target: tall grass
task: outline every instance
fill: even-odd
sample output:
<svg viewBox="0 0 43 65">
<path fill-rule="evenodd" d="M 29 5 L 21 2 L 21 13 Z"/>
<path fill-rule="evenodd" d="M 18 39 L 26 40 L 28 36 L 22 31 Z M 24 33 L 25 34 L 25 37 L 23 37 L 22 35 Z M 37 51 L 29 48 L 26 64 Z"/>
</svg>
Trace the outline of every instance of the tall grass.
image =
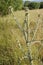
<svg viewBox="0 0 43 65">
<path fill-rule="evenodd" d="M 9 15 L 2 17 L 0 15 L 0 65 L 4 65 L 2 64 L 7 65 L 30 65 L 30 61 L 28 57 L 27 59 L 28 55 L 28 49 L 27 49 L 25 41 L 22 33 L 19 29 L 15 21 L 14 20 L 14 19 L 12 15 L 11 13 L 10 15 Z M 43 57 L 43 47 L 41 43 L 35 43 L 34 45 L 33 41 L 31 45 L 30 43 L 29 51 L 30 49 L 30 54 L 33 60 L 32 59 L 32 64 L 35 65 L 43 65 L 43 59 L 42 61 Z M 30 20 L 30 25 L 29 26 L 31 30 L 30 37 L 31 35 L 30 40 L 33 36 L 33 34 L 34 30 L 32 30 L 36 28 L 37 16 L 39 15 L 37 14 L 37 10 L 31 10 L 33 11 L 29 11 L 30 15 L 30 19 L 29 22 Z M 43 28 L 43 22 L 42 22 L 41 22 L 39 26 L 38 30 L 34 39 L 37 40 L 43 40 L 43 30 L 42 32 Z M 16 11 L 18 12 L 14 12 L 14 14 L 18 19 L 21 26 L 23 26 L 24 16 L 25 18 L 25 12 L 23 11 Z M 43 21 L 42 19 L 43 17 L 42 18 L 43 14 L 42 16 L 43 8 L 42 10 L 38 10 L 41 14 L 40 13 L 41 17 L 40 16 L 41 20 L 41 21 Z M 35 57 L 35 61 L 34 59 Z"/>
</svg>

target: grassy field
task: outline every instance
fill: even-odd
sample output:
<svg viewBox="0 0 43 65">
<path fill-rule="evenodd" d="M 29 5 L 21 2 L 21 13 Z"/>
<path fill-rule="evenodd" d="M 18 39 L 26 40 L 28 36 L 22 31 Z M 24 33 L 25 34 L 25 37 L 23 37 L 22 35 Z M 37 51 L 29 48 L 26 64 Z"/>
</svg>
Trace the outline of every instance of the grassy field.
<svg viewBox="0 0 43 65">
<path fill-rule="evenodd" d="M 29 11 L 29 16 L 28 19 L 29 19 L 28 23 L 30 27 L 30 29 L 34 29 L 36 25 L 37 20 L 38 21 L 38 14 L 40 14 L 39 20 L 40 19 L 41 23 L 39 24 L 39 28 L 38 28 L 39 30 L 38 30 L 39 33 L 36 34 L 38 38 L 36 39 L 43 40 L 43 9 L 42 10 L 31 10 Z M 17 23 L 15 22 L 13 15 L 11 14 L 12 15 L 4 16 L 4 17 L 0 17 L 0 23 L 3 23 L 4 26 L 6 26 L 7 25 L 7 28 L 9 28 L 10 29 L 11 27 L 12 33 L 14 33 L 15 35 L 16 39 L 17 37 L 21 37 L 22 36 L 23 37 L 20 30 L 18 29 Z M 25 12 L 24 11 L 17 11 L 17 12 L 14 12 L 14 14 L 17 19 L 22 27 L 23 26 L 23 23 L 25 18 Z M 19 33 L 21 36 L 18 36 Z M 12 29 L 14 29 L 13 31 Z M 4 23 L 6 23 L 4 24 Z M 17 32 L 17 31 L 19 31 Z M 30 23 L 30 24 L 29 23 Z M 16 33 L 15 32 L 16 32 Z M 16 36 L 17 36 L 17 37 Z M 20 38 L 19 39 L 20 39 Z"/>
<path fill-rule="evenodd" d="M 27 53 L 28 50 L 26 46 L 25 40 L 23 35 L 19 28 L 18 28 L 17 23 L 16 23 L 12 14 L 10 14 L 6 16 L 3 16 L 3 17 L 0 16 L 0 47 L 1 47 L 1 45 L 4 47 L 5 45 L 9 45 L 10 44 L 11 48 L 13 48 L 13 51 L 14 51 L 15 63 L 14 65 L 19 65 L 17 64 L 18 63 L 18 59 L 19 57 L 22 58 L 24 56 L 24 53 Z M 39 17 L 40 21 L 39 22 L 41 23 L 39 24 L 38 30 L 35 37 L 34 40 L 43 40 L 43 9 L 40 9 L 40 10 L 30 10 L 28 12 L 29 13 L 29 16 L 28 19 L 30 20 L 28 21 L 29 27 L 31 31 L 31 33 L 30 33 L 30 40 L 32 39 L 34 31 L 33 30 L 36 28 L 36 24 L 38 20 L 37 19 L 38 19 L 38 14 L 40 14 L 40 18 Z M 25 18 L 25 12 L 24 11 L 16 11 L 16 12 L 14 12 L 15 17 L 17 18 L 18 21 L 18 20 L 21 26 L 23 26 L 23 23 Z M 30 65 L 30 62 L 28 61 L 28 59 L 25 59 L 25 60 L 21 61 L 21 64 L 20 65 Z M 33 60 L 34 62 L 33 62 L 33 65 L 43 65 L 43 63 L 39 62 L 39 60 Z M 33 52 L 30 53 L 33 53 L 33 55 L 34 55 L 34 51 L 36 51 L 35 53 L 37 52 L 36 48 L 38 47 L 39 48 L 40 47 L 40 44 L 38 44 L 39 46 L 36 45 L 36 47 L 35 50 L 33 50 Z M 19 48 L 19 43 L 21 44 L 22 47 L 22 49 L 21 48 Z M 42 51 L 42 57 L 43 57 L 43 51 Z M 0 54 L 0 58 L 2 56 L 2 54 Z M 33 49 L 34 48 L 34 46 L 31 49 Z M 43 42 L 40 42 L 43 43 Z M 0 53 L 1 53 L 1 50 Z M 36 54 L 35 55 L 37 56 Z M 4 59 L 5 57 L 3 58 Z M 43 47 L 42 48 L 43 49 Z M 18 53 L 18 52 L 20 52 Z M 3 55 L 3 56 L 5 56 Z M 1 61 L 0 62 L 1 63 Z M 4 51 L 4 50 L 3 50 Z M 5 54 L 6 55 L 6 54 Z M 33 56 L 34 57 L 34 56 Z M 3 65 L 3 64 L 2 65 Z"/>
</svg>

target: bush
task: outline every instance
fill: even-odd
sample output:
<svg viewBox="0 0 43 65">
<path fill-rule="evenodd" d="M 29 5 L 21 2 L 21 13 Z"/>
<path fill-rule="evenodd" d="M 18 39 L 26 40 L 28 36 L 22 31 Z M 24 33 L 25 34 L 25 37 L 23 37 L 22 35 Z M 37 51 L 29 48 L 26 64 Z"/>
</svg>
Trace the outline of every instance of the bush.
<svg viewBox="0 0 43 65">
<path fill-rule="evenodd" d="M 40 8 L 43 8 L 43 2 L 40 3 Z"/>
<path fill-rule="evenodd" d="M 30 9 L 39 9 L 40 5 L 41 4 L 37 2 L 33 2 L 25 1 L 24 4 L 24 8 L 25 6 L 28 7 Z"/>
<path fill-rule="evenodd" d="M 12 6 L 14 7 L 14 10 L 21 10 L 23 5 L 23 1 L 21 0 L 14 0 L 16 1 L 13 0 Z"/>
<path fill-rule="evenodd" d="M 39 9 L 40 5 L 40 3 L 35 2 L 31 2 L 29 5 L 29 9 Z"/>
<path fill-rule="evenodd" d="M 0 0 L 0 13 L 1 15 L 5 15 L 9 13 L 9 6 L 11 6 L 15 9 L 13 10 L 18 10 L 22 9 L 22 0 Z"/>
<path fill-rule="evenodd" d="M 8 10 L 9 4 L 7 0 L 0 0 L 0 14 L 3 15 L 8 14 Z"/>
<path fill-rule="evenodd" d="M 24 3 L 24 7 L 28 7 L 30 3 L 29 1 L 25 1 Z"/>
<path fill-rule="evenodd" d="M 1 45 L 0 43 L 0 65 L 14 65 L 14 55 L 13 50 L 11 46 L 7 44 L 8 45 Z"/>
</svg>

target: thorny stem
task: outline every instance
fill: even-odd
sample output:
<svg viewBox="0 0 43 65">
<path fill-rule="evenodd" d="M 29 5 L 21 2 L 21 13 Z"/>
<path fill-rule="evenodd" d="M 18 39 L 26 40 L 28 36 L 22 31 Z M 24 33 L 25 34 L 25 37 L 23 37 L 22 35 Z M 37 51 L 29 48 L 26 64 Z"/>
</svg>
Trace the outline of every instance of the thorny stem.
<svg viewBox="0 0 43 65">
<path fill-rule="evenodd" d="M 33 38 L 31 39 L 34 40 L 36 34 L 40 23 L 39 18 L 38 16 L 38 18 L 37 27 L 36 27 Z"/>
<path fill-rule="evenodd" d="M 30 60 L 30 65 L 32 65 L 31 61 L 32 61 L 30 54 L 29 46 L 30 45 L 31 41 L 29 42 L 28 37 L 28 16 L 27 9 L 25 15 L 24 25 L 26 25 L 26 31 L 21 27 L 17 19 L 14 18 L 19 28 L 23 33 L 26 43 L 26 45 L 28 49 L 28 57 Z M 32 41 L 33 41 L 37 31 L 38 29 L 39 23 L 38 21 L 37 26 L 35 30 L 34 35 L 32 39 Z M 18 61 L 19 59 L 18 64 L 20 65 L 20 62 L 19 61 L 21 61 L 18 57 Z M 14 15 L 12 11 L 13 17 Z M 28 46 L 28 42 L 29 44 Z M 29 31 L 30 31 L 30 30 L 29 29 Z M 29 34 L 30 34 L 30 33 L 29 32 Z"/>
</svg>

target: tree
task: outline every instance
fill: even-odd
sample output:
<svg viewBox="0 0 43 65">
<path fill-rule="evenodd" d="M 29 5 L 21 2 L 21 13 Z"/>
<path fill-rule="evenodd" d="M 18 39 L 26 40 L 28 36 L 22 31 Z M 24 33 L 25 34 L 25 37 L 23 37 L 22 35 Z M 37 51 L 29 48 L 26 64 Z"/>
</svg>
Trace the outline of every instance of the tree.
<svg viewBox="0 0 43 65">
<path fill-rule="evenodd" d="M 40 5 L 40 3 L 35 2 L 31 2 L 29 5 L 29 9 L 39 9 Z"/>
<path fill-rule="evenodd" d="M 0 0 L 0 14 L 4 15 L 10 13 L 8 12 L 9 6 L 11 6 L 15 9 L 13 10 L 18 10 L 22 9 L 22 4 L 23 4 L 22 0 Z"/>
<path fill-rule="evenodd" d="M 40 3 L 40 8 L 43 8 L 43 2 Z"/>
<path fill-rule="evenodd" d="M 30 2 L 29 1 L 25 1 L 24 4 L 24 8 L 25 6 L 28 7 Z"/>
<path fill-rule="evenodd" d="M 8 10 L 9 4 L 9 0 L 0 0 L 0 14 L 4 15 L 7 14 L 8 14 Z"/>
<path fill-rule="evenodd" d="M 15 9 L 13 10 L 18 10 L 22 9 L 23 1 L 21 0 L 11 0 L 11 1 L 10 5 Z"/>
<path fill-rule="evenodd" d="M 30 9 L 38 9 L 40 7 L 40 3 L 36 2 L 25 1 L 24 3 L 24 7 L 28 7 Z"/>
</svg>

